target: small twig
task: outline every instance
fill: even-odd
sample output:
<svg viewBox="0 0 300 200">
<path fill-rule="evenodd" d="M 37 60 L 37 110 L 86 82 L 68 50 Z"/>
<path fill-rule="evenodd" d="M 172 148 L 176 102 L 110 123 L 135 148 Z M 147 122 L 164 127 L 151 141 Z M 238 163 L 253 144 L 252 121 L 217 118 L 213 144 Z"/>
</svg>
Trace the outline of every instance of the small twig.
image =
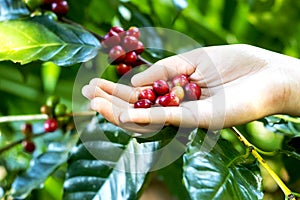
<svg viewBox="0 0 300 200">
<path fill-rule="evenodd" d="M 231 130 L 245 146 L 247 146 L 252 154 L 258 161 L 268 172 L 272 177 L 277 184 L 281 189 L 285 195 L 285 197 L 289 200 L 296 200 L 296 198 L 294 194 L 285 184 L 280 178 L 266 162 L 257 151 L 255 147 L 239 132 L 237 128 L 233 127 L 232 126 Z"/>
<path fill-rule="evenodd" d="M 182 10 L 181 10 L 177 11 L 177 12 L 171 23 L 171 24 L 173 27 L 176 21 L 179 17 L 182 12 Z"/>
<path fill-rule="evenodd" d="M 32 115 L 24 115 L 6 116 L 0 117 L 0 123 L 4 123 L 20 121 L 36 121 L 49 119 L 47 118 L 50 117 L 46 114 L 36 114 Z M 66 114 L 66 116 L 75 117 L 93 116 L 94 115 L 97 113 L 93 111 L 85 111 L 83 112 L 79 112 Z"/>
<path fill-rule="evenodd" d="M 138 60 L 142 62 L 142 64 L 146 64 L 144 65 L 150 66 L 154 64 L 142 57 L 143 56 L 138 55 Z"/>
<path fill-rule="evenodd" d="M 35 115 L 26 115 L 12 116 L 8 116 L 0 117 L 0 123 L 14 122 L 17 121 L 27 121 L 44 120 L 48 119 L 48 115 L 44 114 L 37 114 Z M 42 132 L 44 133 L 35 134 L 29 137 L 26 137 L 11 143 L 7 145 L 2 148 L 0 148 L 0 154 L 1 154 L 6 151 L 21 143 L 25 140 L 42 136 L 48 133 L 46 132 Z M 65 115 L 65 116 L 74 117 L 81 117 L 92 116 L 96 115 L 96 112 L 92 111 L 83 111 L 85 112 L 70 113 Z"/>
<path fill-rule="evenodd" d="M 30 121 L 45 120 L 49 117 L 48 116 L 47 114 L 35 114 L 33 115 L 24 115 L 10 116 L 6 116 L 0 117 L 0 123 L 14 122 L 17 121 Z"/>
<path fill-rule="evenodd" d="M 4 152 L 12 148 L 17 145 L 22 143 L 23 141 L 33 138 L 39 137 L 44 135 L 48 133 L 46 132 L 42 132 L 44 133 L 35 134 L 29 137 L 26 137 L 18 140 L 7 145 L 0 149 L 0 155 Z"/>
<path fill-rule="evenodd" d="M 281 115 L 280 114 L 276 115 L 272 115 L 275 117 L 281 119 L 285 121 L 289 121 L 293 123 L 298 123 L 299 125 L 300 121 L 300 118 L 296 118 L 285 115 Z"/>
</svg>

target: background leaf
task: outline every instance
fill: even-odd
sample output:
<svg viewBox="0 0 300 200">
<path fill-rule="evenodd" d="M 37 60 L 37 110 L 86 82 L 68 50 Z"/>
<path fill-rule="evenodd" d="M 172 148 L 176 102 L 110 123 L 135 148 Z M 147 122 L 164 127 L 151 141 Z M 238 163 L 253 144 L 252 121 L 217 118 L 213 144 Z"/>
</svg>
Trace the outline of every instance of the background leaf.
<svg viewBox="0 0 300 200">
<path fill-rule="evenodd" d="M 26 16 L 28 16 L 30 13 L 26 6 L 22 0 L 0 0 L 0 21 L 14 19 Z"/>
<path fill-rule="evenodd" d="M 154 157 L 149 156 L 145 156 L 145 153 L 153 151 L 159 147 L 159 142 L 149 142 L 140 144 L 133 138 L 129 136 L 126 132 L 110 123 L 104 121 L 99 124 L 102 119 L 94 119 L 87 127 L 81 135 L 82 141 L 73 152 L 71 157 L 70 157 L 66 180 L 64 184 L 64 200 L 89 199 L 134 199 L 138 198 L 139 193 L 144 183 L 149 170 L 151 169 Z"/>
<path fill-rule="evenodd" d="M 15 20 L 5 21 L 0 23 L 0 34 L 1 38 L 0 41 L 2 45 L 0 52 L 0 61 L 9 60 L 23 64 L 38 60 L 45 61 L 51 61 L 61 66 L 70 65 L 90 60 L 97 55 L 100 46 L 99 42 L 92 34 L 77 26 L 62 23 L 54 21 L 46 16 L 40 16 L 19 20 Z"/>
<path fill-rule="evenodd" d="M 18 198 L 23 199 L 30 194 L 33 189 L 39 188 L 42 183 L 47 179 L 49 175 L 53 173 L 55 169 L 61 165 L 61 164 L 65 163 L 68 158 L 69 153 L 71 149 L 77 141 L 78 139 L 77 135 L 74 132 L 67 134 L 61 142 L 50 143 L 48 151 L 40 155 L 32 160 L 30 166 L 26 172 L 16 178 L 12 185 L 12 194 L 13 198 Z"/>
<path fill-rule="evenodd" d="M 246 200 L 261 199 L 263 198 L 262 187 L 262 181 L 257 164 L 250 159 L 246 159 L 244 155 L 235 150 L 227 140 L 219 139 L 217 143 L 210 151 L 206 151 L 205 146 L 210 144 L 203 142 L 205 137 L 210 137 L 204 131 L 200 130 L 192 135 L 192 140 L 188 146 L 186 154 L 184 156 L 184 183 L 192 199 L 202 200 L 215 199 L 232 199 L 237 200 L 242 199 Z"/>
</svg>

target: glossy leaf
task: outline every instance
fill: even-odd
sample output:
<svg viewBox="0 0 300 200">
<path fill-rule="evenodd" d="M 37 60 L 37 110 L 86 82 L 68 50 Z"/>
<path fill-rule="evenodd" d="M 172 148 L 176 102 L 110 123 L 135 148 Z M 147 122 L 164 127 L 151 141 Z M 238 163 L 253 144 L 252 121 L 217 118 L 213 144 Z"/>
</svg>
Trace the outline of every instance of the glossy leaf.
<svg viewBox="0 0 300 200">
<path fill-rule="evenodd" d="M 22 17 L 27 16 L 30 14 L 28 8 L 27 10 L 26 6 L 22 0 L 1 0 L 0 3 L 0 21 L 14 19 Z"/>
<path fill-rule="evenodd" d="M 282 148 L 278 151 L 281 153 L 285 154 L 294 158 L 295 159 L 300 160 L 300 118 L 298 117 L 294 117 L 286 115 L 276 115 L 272 116 L 266 117 L 263 120 L 264 123 L 266 128 L 272 131 L 277 134 L 280 134 L 284 136 L 284 139 L 282 143 Z"/>
<path fill-rule="evenodd" d="M 56 168 L 67 161 L 70 150 L 74 146 L 78 139 L 77 135 L 75 133 L 71 133 L 66 135 L 62 141 L 58 143 L 50 143 L 49 148 L 48 146 L 48 151 L 42 154 L 35 158 L 31 162 L 30 167 L 25 173 L 21 175 L 16 178 L 12 185 L 12 194 L 13 198 L 20 198 L 22 199 L 29 195 L 31 192 L 33 190 L 40 187 L 43 182 L 54 172 Z"/>
<path fill-rule="evenodd" d="M 138 198 L 139 193 L 145 181 L 147 175 L 152 166 L 155 157 L 147 156 L 143 153 L 151 152 L 159 147 L 159 142 L 151 142 L 140 144 L 135 139 L 131 137 L 123 130 L 99 118 L 91 122 L 83 132 L 81 136 L 82 141 L 71 154 L 66 180 L 64 184 L 64 200 L 99 199 L 134 199 Z M 101 121 L 100 125 L 97 121 Z"/>
<path fill-rule="evenodd" d="M 61 23 L 48 18 L 47 16 L 41 16 L 24 19 L 25 20 L 16 20 L 4 21 L 0 23 L 0 40 L 2 47 L 0 51 L 0 61 L 9 60 L 23 64 L 38 60 L 45 61 L 51 61 L 61 66 L 70 65 L 87 61 L 91 59 L 97 55 L 100 46 L 99 42 L 92 34 L 77 26 Z"/>
<path fill-rule="evenodd" d="M 202 200 L 215 199 L 237 199 L 250 200 L 263 198 L 262 187 L 262 181 L 257 164 L 248 159 L 245 159 L 244 155 L 236 151 L 231 144 L 225 140 L 219 139 L 217 143 L 212 148 L 209 152 L 206 147 L 210 147 L 208 143 L 203 142 L 205 137 L 210 137 L 204 131 L 200 130 L 198 132 L 193 134 L 193 139 L 188 146 L 186 154 L 184 156 L 184 183 L 192 199 Z"/>
<path fill-rule="evenodd" d="M 185 200 L 189 200 L 190 198 L 188 193 L 185 187 L 182 183 L 183 173 L 183 158 L 181 155 L 181 157 L 169 165 L 164 168 L 157 171 L 157 173 L 160 179 L 161 180 L 165 183 L 171 194 L 177 199 L 181 200 L 181 199 Z"/>
</svg>

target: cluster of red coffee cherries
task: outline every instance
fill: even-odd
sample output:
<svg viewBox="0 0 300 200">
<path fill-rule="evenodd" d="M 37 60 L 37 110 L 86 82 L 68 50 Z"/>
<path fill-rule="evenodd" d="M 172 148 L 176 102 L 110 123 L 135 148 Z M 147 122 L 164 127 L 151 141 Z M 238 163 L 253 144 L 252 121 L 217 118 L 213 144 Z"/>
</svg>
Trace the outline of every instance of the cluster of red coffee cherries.
<svg viewBox="0 0 300 200">
<path fill-rule="evenodd" d="M 172 79 L 171 81 L 159 80 L 155 81 L 151 88 L 144 89 L 140 92 L 138 101 L 134 103 L 134 108 L 149 108 L 154 105 L 159 105 L 164 107 L 169 106 L 179 106 L 182 101 L 191 101 L 200 99 L 201 93 L 201 89 L 199 85 L 193 82 L 190 82 L 189 76 L 181 74 Z"/>
<path fill-rule="evenodd" d="M 33 130 L 32 125 L 31 123 L 26 123 L 21 126 L 21 131 L 24 135 L 25 136 L 25 140 L 22 143 L 23 148 L 25 152 L 31 153 L 34 152 L 35 148 L 36 148 L 35 144 L 32 140 L 31 138 L 33 134 Z"/>
<path fill-rule="evenodd" d="M 144 51 L 144 44 L 139 40 L 140 36 L 140 30 L 136 27 L 131 27 L 127 30 L 125 30 L 121 27 L 117 26 L 113 26 L 109 31 L 103 38 L 101 42 L 105 52 L 108 53 L 110 61 L 112 64 L 116 65 L 116 70 L 119 75 L 123 75 L 128 72 L 134 67 L 142 64 L 143 62 L 139 59 L 139 55 Z"/>
<path fill-rule="evenodd" d="M 42 3 L 41 7 L 44 9 L 49 10 L 53 12 L 59 16 L 63 16 L 67 14 L 69 10 L 69 6 L 67 1 L 65 0 L 43 0 Z"/>
<path fill-rule="evenodd" d="M 46 133 L 50 133 L 56 131 L 63 123 L 67 123 L 71 117 L 67 116 L 66 117 L 67 112 L 67 108 L 65 104 L 61 103 L 60 104 L 60 99 L 56 96 L 51 96 L 47 98 L 46 103 L 45 105 L 41 106 L 40 110 L 42 114 L 47 114 L 49 118 L 45 121 L 43 125 L 44 131 Z M 25 135 L 25 139 L 22 143 L 23 148 L 25 152 L 31 153 L 34 152 L 35 148 L 35 144 L 32 140 L 33 131 L 32 124 L 30 123 L 24 123 L 21 127 L 21 132 Z"/>
</svg>

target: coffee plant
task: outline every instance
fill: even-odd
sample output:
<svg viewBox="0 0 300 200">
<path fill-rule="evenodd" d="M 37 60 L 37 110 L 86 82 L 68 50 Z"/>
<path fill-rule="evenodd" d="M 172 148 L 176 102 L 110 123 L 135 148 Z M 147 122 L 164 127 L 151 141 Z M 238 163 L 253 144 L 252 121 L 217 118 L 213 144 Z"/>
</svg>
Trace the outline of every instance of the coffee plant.
<svg viewBox="0 0 300 200">
<path fill-rule="evenodd" d="M 286 115 L 274 115 L 235 127 L 215 131 L 165 126 L 156 134 L 144 135 L 124 130 L 112 124 L 100 115 L 89 110 L 87 103 L 80 93 L 81 87 L 92 78 L 97 77 L 129 85 L 131 76 L 144 70 L 153 63 L 168 56 L 202 46 L 238 43 L 247 43 L 300 58 L 300 1 L 288 0 L 284 1 L 276 0 L 223 0 L 201 1 L 173 0 L 134 0 L 130 1 L 118 0 L 107 1 L 87 0 L 0 0 L 0 186 L 0 199 L 45 199 L 50 200 L 115 199 L 149 199 L 149 195 L 157 199 L 234 199 L 238 200 L 269 199 L 296 199 L 300 197 L 300 175 L 298 171 L 300 163 L 300 118 Z M 201 94 L 199 86 L 189 82 L 189 76 L 182 74 L 167 83 L 159 79 L 151 87 L 140 92 L 139 101 L 134 104 L 137 109 L 147 108 L 153 106 L 178 106 L 181 102 L 199 99 Z M 159 29 L 147 29 L 142 27 L 162 27 L 180 32 L 194 39 L 199 45 L 192 46 L 180 43 L 180 38 L 172 40 L 161 34 Z M 175 47 L 176 51 L 169 51 L 170 43 Z"/>
</svg>

